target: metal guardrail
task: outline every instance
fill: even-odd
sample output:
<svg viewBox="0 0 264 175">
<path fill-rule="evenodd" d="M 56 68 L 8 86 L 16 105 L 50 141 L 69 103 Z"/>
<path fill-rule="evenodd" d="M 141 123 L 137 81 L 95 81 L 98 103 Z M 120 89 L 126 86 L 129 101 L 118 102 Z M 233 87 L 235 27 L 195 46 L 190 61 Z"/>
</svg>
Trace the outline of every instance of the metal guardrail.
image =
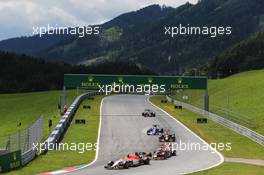
<svg viewBox="0 0 264 175">
<path fill-rule="evenodd" d="M 257 143 L 263 146 L 264 146 L 264 136 L 258 133 L 243 126 L 226 119 L 222 117 L 204 110 L 191 105 L 183 102 L 178 101 L 169 97 L 170 96 L 166 96 L 167 100 L 168 101 L 176 105 L 180 105 L 184 108 L 189 110 L 193 112 L 204 116 L 210 119 L 215 122 L 220 124 L 238 133 L 247 137 Z"/>
<path fill-rule="evenodd" d="M 255 130 L 257 126 L 256 125 L 251 118 L 243 114 L 238 113 L 230 110 L 228 110 L 224 108 L 213 105 L 211 105 L 210 110 L 211 113 L 218 114 L 220 116 L 224 115 L 223 116 L 223 117 L 238 124 L 242 125 L 246 127 Z"/>
<path fill-rule="evenodd" d="M 55 144 L 60 142 L 67 130 L 69 126 L 78 107 L 82 101 L 86 98 L 98 95 L 101 93 L 97 92 L 90 92 L 90 93 L 79 95 L 81 96 L 78 96 L 67 110 L 65 114 L 64 114 L 62 118 L 51 133 L 45 142 L 42 148 L 43 151 L 40 153 L 44 153 L 47 152 L 50 148 L 50 150 L 54 149 L 54 146 Z"/>
<path fill-rule="evenodd" d="M 22 164 L 23 166 L 27 164 L 31 161 L 36 157 L 36 150 L 35 150 L 32 148 L 26 152 L 22 154 L 21 158 L 22 160 Z"/>
</svg>

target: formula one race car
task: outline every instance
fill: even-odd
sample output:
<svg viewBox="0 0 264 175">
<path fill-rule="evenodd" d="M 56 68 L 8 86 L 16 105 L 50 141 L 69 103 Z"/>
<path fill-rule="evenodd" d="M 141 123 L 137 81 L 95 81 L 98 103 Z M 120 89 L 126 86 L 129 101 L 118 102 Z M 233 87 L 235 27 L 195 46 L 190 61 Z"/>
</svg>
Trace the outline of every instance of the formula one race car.
<svg viewBox="0 0 264 175">
<path fill-rule="evenodd" d="M 170 132 L 171 131 L 167 131 L 163 133 L 159 138 L 159 142 L 175 142 L 176 140 L 175 134 Z"/>
<path fill-rule="evenodd" d="M 135 154 L 139 156 L 143 161 L 144 165 L 146 165 L 150 164 L 150 160 L 152 157 L 152 153 L 140 152 L 136 152 Z"/>
<path fill-rule="evenodd" d="M 146 153 L 137 153 L 137 152 L 134 154 L 128 154 L 126 158 L 128 162 L 129 166 L 130 167 L 134 167 L 142 165 L 146 165 L 150 163 L 150 158 L 146 156 L 145 157 Z"/>
<path fill-rule="evenodd" d="M 161 128 L 157 125 L 153 125 L 153 127 L 149 129 L 148 129 L 146 133 L 148 134 L 146 135 L 159 135 L 163 133 L 163 128 Z"/>
<path fill-rule="evenodd" d="M 143 113 L 142 111 L 142 116 L 147 117 L 155 117 L 156 116 L 155 112 L 149 109 L 145 109 Z"/>
<path fill-rule="evenodd" d="M 165 143 L 167 144 L 162 144 L 160 148 L 159 148 L 155 151 L 153 153 L 152 159 L 157 160 L 164 160 L 173 156 L 176 156 L 176 150 L 174 150 L 171 143 Z"/>
<path fill-rule="evenodd" d="M 113 161 L 108 162 L 108 164 L 104 166 L 105 169 L 112 170 L 124 169 L 128 169 L 129 167 L 129 162 L 123 159 L 120 159 L 115 162 Z"/>
<path fill-rule="evenodd" d="M 166 143 L 162 144 L 160 148 L 162 148 L 160 149 L 166 152 L 167 152 L 168 156 L 168 157 L 175 156 L 176 156 L 176 151 L 173 147 L 173 144 L 171 143 Z"/>
<path fill-rule="evenodd" d="M 157 150 L 153 152 L 152 159 L 155 160 L 164 160 L 168 158 L 169 158 L 169 157 L 168 153 L 160 148 L 157 149 Z"/>
</svg>

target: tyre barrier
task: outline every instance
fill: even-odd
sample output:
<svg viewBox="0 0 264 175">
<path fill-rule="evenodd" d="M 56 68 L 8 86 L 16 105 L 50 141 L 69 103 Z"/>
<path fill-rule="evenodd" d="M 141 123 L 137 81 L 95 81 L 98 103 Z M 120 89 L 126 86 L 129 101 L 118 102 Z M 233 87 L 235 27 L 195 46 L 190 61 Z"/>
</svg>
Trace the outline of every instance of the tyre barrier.
<svg viewBox="0 0 264 175">
<path fill-rule="evenodd" d="M 175 105 L 174 108 L 177 109 L 183 109 L 182 105 Z"/>
<path fill-rule="evenodd" d="M 89 105 L 83 105 L 83 109 L 91 109 L 91 106 Z"/>
<path fill-rule="evenodd" d="M 78 96 L 67 110 L 65 114 L 62 117 L 62 118 L 53 130 L 42 146 L 40 154 L 44 154 L 45 153 L 49 150 L 53 150 L 55 147 L 55 145 L 61 141 L 68 128 L 72 121 L 74 115 L 80 104 L 84 99 L 89 98 L 95 98 L 93 97 L 101 94 L 98 92 L 90 92 L 90 93 L 79 95 L 81 96 Z"/>
<path fill-rule="evenodd" d="M 161 100 L 161 103 L 167 103 L 167 100 Z"/>
<path fill-rule="evenodd" d="M 197 118 L 197 123 L 208 123 L 208 119 L 206 118 Z"/>
</svg>

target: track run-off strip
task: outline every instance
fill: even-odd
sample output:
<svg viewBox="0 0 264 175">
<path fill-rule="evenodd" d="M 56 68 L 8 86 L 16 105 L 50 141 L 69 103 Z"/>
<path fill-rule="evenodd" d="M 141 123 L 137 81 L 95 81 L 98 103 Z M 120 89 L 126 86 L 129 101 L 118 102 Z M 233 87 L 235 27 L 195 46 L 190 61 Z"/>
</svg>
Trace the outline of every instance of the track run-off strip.
<svg viewBox="0 0 264 175">
<path fill-rule="evenodd" d="M 264 166 L 264 160 L 252 159 L 237 158 L 233 158 L 225 157 L 225 162 L 239 163 L 248 164 L 259 166 Z"/>
</svg>

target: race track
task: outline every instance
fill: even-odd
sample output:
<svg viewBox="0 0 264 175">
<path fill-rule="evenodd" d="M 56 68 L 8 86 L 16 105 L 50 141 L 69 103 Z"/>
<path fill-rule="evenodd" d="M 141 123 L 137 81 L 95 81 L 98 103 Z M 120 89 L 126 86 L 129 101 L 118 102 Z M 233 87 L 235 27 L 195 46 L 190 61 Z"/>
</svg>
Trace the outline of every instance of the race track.
<svg viewBox="0 0 264 175">
<path fill-rule="evenodd" d="M 183 125 L 170 117 L 167 113 L 159 109 L 148 102 L 147 96 L 139 95 L 121 95 L 117 96 L 111 96 L 104 98 L 101 109 L 101 126 L 99 142 L 99 148 L 96 161 L 91 165 L 83 169 L 70 173 L 72 175 L 144 175 L 148 174 L 155 175 L 168 175 L 185 174 L 210 168 L 222 163 L 223 157 L 218 153 L 213 153 L 209 150 L 205 151 L 199 150 L 186 150 L 177 152 L 178 155 L 167 160 L 161 161 L 151 161 L 151 165 L 147 165 L 129 169 L 127 170 L 106 170 L 102 167 L 109 161 L 118 159 L 136 151 L 154 151 L 160 144 L 157 137 L 153 136 L 147 136 L 144 132 L 154 124 L 157 124 L 164 128 L 168 128 L 174 131 L 176 135 L 177 142 L 192 143 L 198 143 L 203 145 L 203 141 Z M 141 116 L 141 113 L 147 108 L 155 111 L 157 116 L 154 118 L 146 118 Z"/>
</svg>

